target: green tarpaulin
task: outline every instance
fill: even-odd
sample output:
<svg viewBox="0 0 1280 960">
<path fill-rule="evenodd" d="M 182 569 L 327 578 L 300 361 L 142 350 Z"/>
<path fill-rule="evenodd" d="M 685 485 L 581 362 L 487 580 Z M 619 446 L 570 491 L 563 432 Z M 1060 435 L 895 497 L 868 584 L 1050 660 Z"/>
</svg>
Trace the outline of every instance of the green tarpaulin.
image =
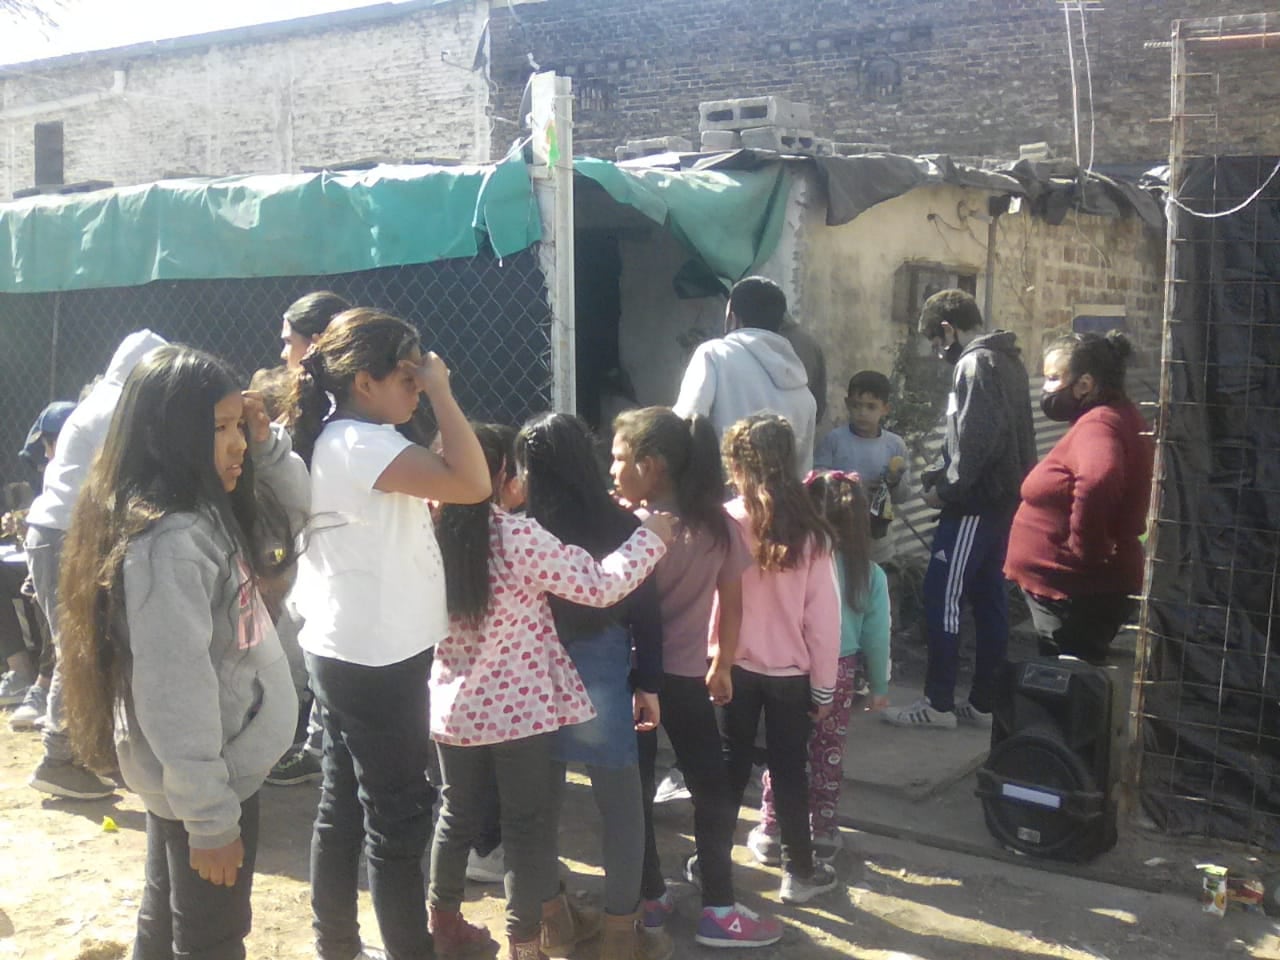
<svg viewBox="0 0 1280 960">
<path fill-rule="evenodd" d="M 756 171 L 701 171 L 622 167 L 603 160 L 579 159 L 574 162 L 577 173 L 599 183 L 615 200 L 630 206 L 669 229 L 692 250 L 697 252 L 718 277 L 731 283 L 746 275 L 774 253 L 782 233 L 791 177 L 781 162 Z"/>
<path fill-rule="evenodd" d="M 494 167 L 381 166 L 364 172 L 248 176 L 215 180 L 174 180 L 83 194 L 42 196 L 0 204 L 0 293 L 27 293 L 132 286 L 163 280 L 325 275 L 475 256 L 485 238 L 499 257 L 517 252 L 541 240 L 541 223 L 526 164 L 517 156 Z M 670 229 L 720 278 L 731 282 L 748 273 L 775 250 L 783 224 L 790 177 L 781 164 L 750 172 L 624 169 L 602 160 L 576 160 L 576 172 L 600 184 L 610 195 Z"/>
<path fill-rule="evenodd" d="M 161 279 L 204 279 L 333 274 L 476 255 L 485 233 L 499 257 L 524 249 L 541 238 L 541 227 L 525 164 L 516 159 L 496 167 L 437 168 L 381 166 L 366 172 L 250 176 L 206 181 L 176 180 L 78 195 L 33 197 L 0 205 L 0 292 L 28 293 L 140 285 Z"/>
</svg>

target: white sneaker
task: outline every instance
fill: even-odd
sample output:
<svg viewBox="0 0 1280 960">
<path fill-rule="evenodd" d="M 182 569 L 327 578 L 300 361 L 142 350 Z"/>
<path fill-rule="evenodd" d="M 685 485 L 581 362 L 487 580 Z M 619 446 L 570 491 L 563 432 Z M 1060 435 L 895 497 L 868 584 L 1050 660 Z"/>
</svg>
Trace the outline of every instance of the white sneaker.
<svg viewBox="0 0 1280 960">
<path fill-rule="evenodd" d="M 477 883 L 503 883 L 505 878 L 505 854 L 503 846 L 499 844 L 488 855 L 481 857 L 473 848 L 469 853 L 466 871 L 466 879 Z"/>
<path fill-rule="evenodd" d="M 763 865 L 776 866 L 781 863 L 781 844 L 778 836 L 767 833 L 761 824 L 757 824 L 749 833 L 747 839 L 747 847 L 758 862 Z"/>
<path fill-rule="evenodd" d="M 906 707 L 889 707 L 880 714 L 884 721 L 896 726 L 929 729 L 955 729 L 957 725 L 956 713 L 952 711 L 940 711 L 933 708 L 928 699 L 923 697 Z"/>
<path fill-rule="evenodd" d="M 979 710 L 966 700 L 956 702 L 954 713 L 958 721 L 989 730 L 992 726 L 992 713 Z"/>
<path fill-rule="evenodd" d="M 680 800 L 686 800 L 691 799 L 691 794 L 686 784 L 682 773 L 679 769 L 672 767 L 656 788 L 654 800 L 654 804 L 662 804 Z"/>
<path fill-rule="evenodd" d="M 25 697 L 29 688 L 36 679 L 32 676 L 26 675 L 15 670 L 5 672 L 0 678 L 0 706 L 10 706 L 20 704 Z"/>
<path fill-rule="evenodd" d="M 36 729 L 39 721 L 43 720 L 47 709 L 48 690 L 37 683 L 33 683 L 28 689 L 22 702 L 10 717 L 9 724 L 11 729 L 16 731 Z"/>
<path fill-rule="evenodd" d="M 780 892 L 780 899 L 785 903 L 804 903 L 824 893 L 834 889 L 839 885 L 839 880 L 832 866 L 815 860 L 812 874 L 804 878 L 786 871 L 783 876 Z"/>
</svg>

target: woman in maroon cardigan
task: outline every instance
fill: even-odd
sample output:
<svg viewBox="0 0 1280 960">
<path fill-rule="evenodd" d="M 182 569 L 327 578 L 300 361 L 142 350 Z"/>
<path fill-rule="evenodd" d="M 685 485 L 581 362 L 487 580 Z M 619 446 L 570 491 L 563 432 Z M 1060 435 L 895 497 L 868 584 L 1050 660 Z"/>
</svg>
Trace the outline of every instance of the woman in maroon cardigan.
<svg viewBox="0 0 1280 960">
<path fill-rule="evenodd" d="M 1144 563 L 1142 543 L 1152 482 L 1153 447 L 1145 421 L 1124 390 L 1125 369 L 1133 348 L 1121 332 L 1106 334 L 1070 334 L 1050 344 L 1044 355 L 1043 412 L 1051 419 L 1072 424 L 1068 432 L 1025 478 L 1021 488 L 1022 502 L 1013 520 L 1004 573 L 1023 589 L 1039 636 L 1041 655 L 1067 654 L 1097 664 L 1105 663 L 1111 642 L 1134 608 L 1131 596 L 1141 589 Z"/>
</svg>

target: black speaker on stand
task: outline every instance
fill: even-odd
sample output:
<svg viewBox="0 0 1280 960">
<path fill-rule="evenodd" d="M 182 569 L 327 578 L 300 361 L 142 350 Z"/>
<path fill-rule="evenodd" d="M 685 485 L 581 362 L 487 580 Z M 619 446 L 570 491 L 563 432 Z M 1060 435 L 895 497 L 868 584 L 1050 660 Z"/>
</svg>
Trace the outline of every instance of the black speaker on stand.
<svg viewBox="0 0 1280 960">
<path fill-rule="evenodd" d="M 1090 860 L 1116 844 L 1118 749 L 1124 726 L 1123 694 L 1112 670 L 1067 657 L 1008 662 L 1002 668 L 992 709 L 993 720 L 991 750 L 978 775 L 977 795 L 981 798 L 987 827 L 1000 843 L 1028 855 L 1072 861 Z"/>
</svg>

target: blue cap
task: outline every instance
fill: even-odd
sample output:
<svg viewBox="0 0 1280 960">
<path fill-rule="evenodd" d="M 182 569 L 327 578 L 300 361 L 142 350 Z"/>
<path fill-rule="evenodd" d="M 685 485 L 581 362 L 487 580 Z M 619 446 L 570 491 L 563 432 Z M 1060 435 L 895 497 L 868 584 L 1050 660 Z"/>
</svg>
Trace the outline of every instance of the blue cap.
<svg viewBox="0 0 1280 960">
<path fill-rule="evenodd" d="M 50 404 L 43 409 L 29 429 L 23 448 L 19 453 L 19 458 L 38 470 L 44 464 L 45 456 L 41 438 L 45 435 L 58 435 L 69 417 L 76 407 L 75 402 L 57 401 Z"/>
</svg>

